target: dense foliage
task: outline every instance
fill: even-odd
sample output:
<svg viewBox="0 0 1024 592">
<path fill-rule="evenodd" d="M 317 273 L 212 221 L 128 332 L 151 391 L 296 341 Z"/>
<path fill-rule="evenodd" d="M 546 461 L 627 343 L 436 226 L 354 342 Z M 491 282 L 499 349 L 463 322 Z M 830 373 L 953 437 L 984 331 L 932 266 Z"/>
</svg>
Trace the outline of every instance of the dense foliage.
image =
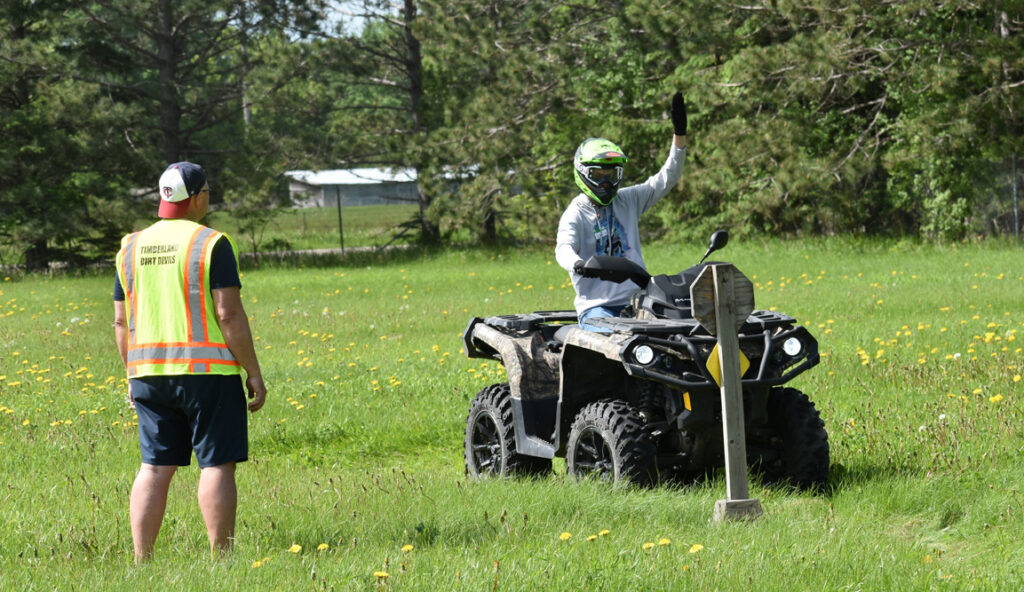
<svg viewBox="0 0 1024 592">
<path fill-rule="evenodd" d="M 328 5 L 318 0 L 224 0 L 200 3 L 163 0 L 69 0 L 44 4 L 19 0 L 0 8 L 0 130 L 0 241 L 18 246 L 28 266 L 44 265 L 63 250 L 105 257 L 134 217 L 133 203 L 142 201 L 163 163 L 190 157 L 210 167 L 216 197 L 245 217 L 281 203 L 280 174 L 290 168 L 413 167 L 421 179 L 419 231 L 429 243 L 471 235 L 480 240 L 550 239 L 558 214 L 573 194 L 569 163 L 575 146 L 588 135 L 613 138 L 631 155 L 628 177 L 639 181 L 659 167 L 669 146 L 668 97 L 683 89 L 691 108 L 690 155 L 685 183 L 645 221 L 653 233 L 701 234 L 718 225 L 751 235 L 869 233 L 943 239 L 1014 230 L 1013 212 L 1006 204 L 1021 131 L 1024 84 L 1024 2 L 880 0 L 852 3 L 821 0 L 734 3 L 631 0 L 586 5 L 564 1 L 364 0 Z"/>
</svg>

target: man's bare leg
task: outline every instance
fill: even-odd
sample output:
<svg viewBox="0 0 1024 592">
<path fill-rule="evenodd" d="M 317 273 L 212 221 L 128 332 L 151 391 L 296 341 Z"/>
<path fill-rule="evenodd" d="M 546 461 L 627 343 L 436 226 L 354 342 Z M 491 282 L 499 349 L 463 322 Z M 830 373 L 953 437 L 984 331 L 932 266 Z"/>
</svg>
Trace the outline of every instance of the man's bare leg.
<svg viewBox="0 0 1024 592">
<path fill-rule="evenodd" d="M 237 506 L 237 490 L 235 478 L 236 462 L 204 468 L 201 471 L 198 489 L 198 501 L 207 527 L 210 544 L 211 555 L 215 558 L 230 550 L 233 543 Z"/>
<path fill-rule="evenodd" d="M 141 562 L 151 558 L 166 508 L 169 485 L 178 466 L 151 465 L 142 464 L 133 485 L 130 496 L 130 517 L 136 562 Z"/>
</svg>

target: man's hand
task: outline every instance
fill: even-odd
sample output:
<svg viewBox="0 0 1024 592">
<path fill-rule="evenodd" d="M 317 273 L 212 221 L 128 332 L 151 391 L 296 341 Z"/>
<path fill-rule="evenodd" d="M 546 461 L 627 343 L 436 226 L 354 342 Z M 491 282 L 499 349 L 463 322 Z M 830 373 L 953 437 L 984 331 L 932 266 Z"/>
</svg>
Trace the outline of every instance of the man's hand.
<svg viewBox="0 0 1024 592">
<path fill-rule="evenodd" d="M 675 135 L 680 136 L 687 136 L 687 117 L 685 101 L 681 92 L 677 91 L 673 97 L 671 108 L 671 117 Z"/>
<path fill-rule="evenodd" d="M 581 258 L 575 262 L 573 266 L 573 272 L 579 276 L 586 277 L 585 273 L 584 262 Z"/>
<path fill-rule="evenodd" d="M 246 387 L 248 392 L 248 396 L 251 400 L 248 404 L 249 411 L 254 413 L 259 410 L 265 403 L 267 391 L 262 378 L 259 374 L 255 376 L 248 376 L 246 380 Z"/>
</svg>

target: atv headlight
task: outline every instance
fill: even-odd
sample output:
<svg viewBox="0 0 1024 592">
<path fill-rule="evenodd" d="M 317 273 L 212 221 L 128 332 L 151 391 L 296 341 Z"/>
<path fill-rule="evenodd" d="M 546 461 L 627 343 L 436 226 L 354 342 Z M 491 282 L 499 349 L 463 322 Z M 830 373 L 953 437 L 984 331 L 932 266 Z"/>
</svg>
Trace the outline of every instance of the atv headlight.
<svg viewBox="0 0 1024 592">
<path fill-rule="evenodd" d="M 637 363 L 644 365 L 650 364 L 654 361 L 655 355 L 654 351 L 649 345 L 641 345 L 633 350 L 633 356 Z"/>
<path fill-rule="evenodd" d="M 783 342 L 782 349 L 789 357 L 797 357 L 803 350 L 803 344 L 797 337 L 790 337 Z"/>
</svg>

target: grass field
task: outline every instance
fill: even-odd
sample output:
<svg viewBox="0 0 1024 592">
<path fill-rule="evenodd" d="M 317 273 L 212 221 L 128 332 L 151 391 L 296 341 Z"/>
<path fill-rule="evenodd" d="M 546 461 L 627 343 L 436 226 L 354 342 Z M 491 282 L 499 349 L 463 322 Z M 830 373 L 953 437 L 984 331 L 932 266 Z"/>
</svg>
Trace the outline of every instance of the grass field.
<svg viewBox="0 0 1024 592">
<path fill-rule="evenodd" d="M 471 482 L 464 477 L 462 462 L 464 418 L 475 392 L 504 378 L 500 366 L 461 356 L 460 336 L 470 317 L 571 306 L 572 290 L 548 250 L 402 253 L 385 260 L 365 257 L 334 268 L 263 269 L 244 273 L 243 293 L 270 393 L 267 406 L 250 419 L 251 460 L 239 468 L 240 503 L 237 550 L 225 561 L 211 564 L 195 496 L 196 468 L 179 471 L 153 563 L 133 567 L 126 498 L 138 464 L 137 437 L 110 325 L 112 276 L 0 279 L 0 590 L 667 590 L 1018 590 L 1024 588 L 1024 501 L 1021 306 L 1024 284 L 1020 249 L 1002 242 L 945 246 L 833 240 L 795 242 L 734 242 L 715 258 L 732 261 L 754 282 L 757 307 L 783 311 L 805 322 L 821 343 L 822 363 L 792 383 L 814 399 L 826 422 L 832 447 L 833 477 L 829 491 L 817 495 L 751 485 L 766 514 L 754 523 L 712 523 L 713 504 L 726 496 L 724 478 L 700 485 L 638 489 L 569 481 L 561 464 L 553 477 L 540 481 Z M 675 272 L 699 258 L 704 245 L 647 245 L 646 258 L 653 273 Z"/>
<path fill-rule="evenodd" d="M 341 226 L 343 234 L 339 233 L 338 211 L 335 207 L 296 209 L 282 209 L 268 224 L 263 235 L 259 240 L 260 250 L 300 250 L 330 248 L 340 248 L 343 238 L 345 248 L 374 246 L 378 247 L 390 242 L 401 230 L 401 224 L 410 220 L 418 213 L 418 206 L 412 205 L 363 206 L 343 207 Z M 238 241 L 243 251 L 252 251 L 252 245 L 250 237 L 238 229 L 237 222 L 226 212 L 213 212 L 204 223 L 230 234 Z M 407 234 L 395 240 L 393 244 L 407 244 L 416 234 Z"/>
<path fill-rule="evenodd" d="M 345 248 L 379 247 L 389 243 L 403 245 L 414 241 L 418 234 L 412 232 L 397 236 L 402 230 L 402 224 L 411 220 L 418 214 L 418 205 L 400 205 L 343 207 L 342 212 L 343 237 L 340 232 L 337 208 L 280 209 L 257 237 L 260 252 L 292 250 L 339 249 L 343 239 Z M 238 243 L 242 252 L 253 252 L 252 237 L 239 229 L 238 221 L 227 210 L 210 213 L 204 223 L 230 234 Z M 24 263 L 23 245 L 0 244 L 0 269 Z M 136 229 L 144 228 L 154 221 L 156 217 L 148 217 L 137 221 Z M 105 256 L 86 249 L 78 254 L 90 258 Z M 51 247 L 73 248 L 77 245 L 51 245 Z M 111 261 L 114 254 L 109 253 Z"/>
</svg>

